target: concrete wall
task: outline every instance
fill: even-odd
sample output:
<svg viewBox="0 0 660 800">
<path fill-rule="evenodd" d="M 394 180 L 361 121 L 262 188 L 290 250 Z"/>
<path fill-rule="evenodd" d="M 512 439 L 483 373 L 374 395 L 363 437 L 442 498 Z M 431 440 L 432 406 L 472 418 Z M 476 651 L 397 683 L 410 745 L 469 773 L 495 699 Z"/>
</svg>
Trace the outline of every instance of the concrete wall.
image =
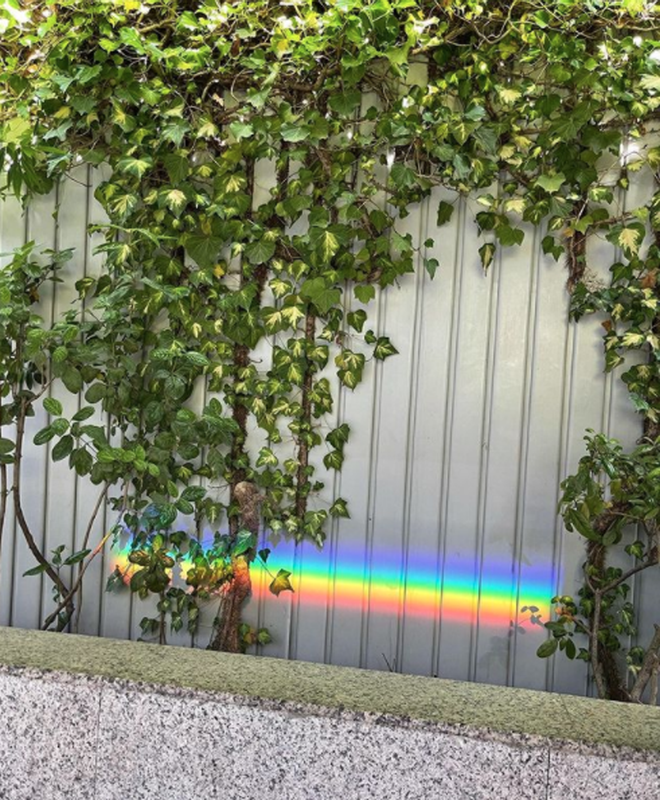
<svg viewBox="0 0 660 800">
<path fill-rule="evenodd" d="M 0 796 L 5 800 L 131 800 L 249 800 L 273 797 L 285 800 L 388 799 L 451 800 L 514 798 L 518 800 L 657 800 L 660 781 L 660 709 L 416 677 L 73 636 L 0 629 Z"/>
<path fill-rule="evenodd" d="M 629 446 L 641 431 L 619 378 L 603 375 L 600 320 L 568 321 L 565 268 L 541 253 L 542 233 L 527 226 L 523 246 L 506 250 L 484 277 L 477 252 L 477 197 L 461 198 L 451 223 L 438 231 L 435 224 L 437 202 L 455 197 L 438 191 L 400 224 L 418 243 L 435 236 L 432 253 L 442 263 L 433 282 L 421 268 L 378 299 L 373 312 L 376 329 L 390 334 L 400 354 L 382 363 L 368 362 L 364 382 L 355 393 L 338 388 L 337 422 L 347 421 L 354 432 L 347 447 L 344 469 L 327 488 L 348 499 L 352 518 L 333 522 L 324 551 L 280 541 L 271 554 L 272 567 L 292 570 L 295 594 L 269 595 L 267 574 L 257 576 L 254 596 L 246 612 L 249 622 L 270 628 L 274 642 L 262 651 L 267 655 L 581 694 L 588 690 L 584 662 L 557 658 L 540 662 L 534 653 L 546 633 L 527 624 L 523 606 L 536 605 L 548 615 L 551 596 L 573 592 L 583 556 L 582 538 L 565 533 L 556 512 L 559 481 L 574 469 L 583 451 L 582 437 L 588 426 L 618 436 Z M 76 247 L 75 259 L 67 266 L 67 281 L 42 300 L 47 320 L 71 307 L 73 280 L 101 268 L 85 226 L 102 220 L 93 192 L 100 173 L 81 167 L 51 197 L 36 199 L 26 214 L 12 201 L 0 205 L 0 253 L 31 239 L 46 247 Z M 27 451 L 25 507 L 38 542 L 48 551 L 58 545 L 79 549 L 99 490 L 71 472 L 65 462 L 52 463 L 48 445 Z M 11 518 L 0 549 L 0 625 L 36 628 L 53 607 L 49 587 L 41 577 L 21 577 L 35 562 Z M 140 619 L 155 609 L 126 591 L 111 595 L 104 593 L 105 582 L 121 555 L 108 547 L 87 571 L 79 633 L 137 639 Z M 634 577 L 634 598 L 640 598 L 641 640 L 649 640 L 660 597 L 660 584 L 647 575 Z M 170 636 L 172 644 L 206 646 L 216 605 L 203 615 L 201 630 L 194 642 L 184 632 Z M 603 275 L 616 256 L 611 245 L 596 240 L 589 259 Z M 634 172 L 635 187 L 627 202 L 640 204 L 652 190 L 652 176 Z M 93 546 L 115 520 L 107 509 L 93 530 Z M 77 411 L 79 401 L 54 387 L 68 414 Z M 30 423 L 28 441 L 48 420 L 42 410 Z"/>
</svg>

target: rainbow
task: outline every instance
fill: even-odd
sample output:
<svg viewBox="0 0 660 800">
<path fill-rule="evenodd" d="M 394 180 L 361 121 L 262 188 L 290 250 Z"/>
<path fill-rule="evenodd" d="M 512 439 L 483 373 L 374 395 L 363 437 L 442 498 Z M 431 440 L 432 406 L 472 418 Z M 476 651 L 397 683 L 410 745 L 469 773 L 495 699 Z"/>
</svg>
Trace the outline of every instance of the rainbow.
<svg viewBox="0 0 660 800">
<path fill-rule="evenodd" d="M 550 604 L 558 579 L 557 571 L 552 565 L 534 566 L 524 565 L 517 571 L 511 559 L 491 559 L 480 565 L 471 559 L 456 557 L 439 560 L 437 554 L 416 552 L 406 559 L 400 549 L 376 548 L 370 553 L 363 548 L 342 546 L 334 551 L 330 545 L 322 551 L 306 543 L 295 549 L 283 544 L 286 554 L 273 550 L 266 569 L 258 560 L 253 564 L 253 598 L 262 601 L 282 602 L 286 595 L 275 598 L 268 590 L 269 579 L 280 569 L 290 569 L 295 601 L 301 606 L 308 605 L 339 608 L 374 614 L 408 616 L 505 628 L 514 623 L 528 627 L 530 614 L 520 610 L 525 607 L 537 607 L 545 620 L 549 618 Z M 118 567 L 128 580 L 136 568 L 128 562 L 129 545 L 112 550 L 111 569 Z M 178 568 L 182 581 L 192 565 L 185 557 Z"/>
</svg>

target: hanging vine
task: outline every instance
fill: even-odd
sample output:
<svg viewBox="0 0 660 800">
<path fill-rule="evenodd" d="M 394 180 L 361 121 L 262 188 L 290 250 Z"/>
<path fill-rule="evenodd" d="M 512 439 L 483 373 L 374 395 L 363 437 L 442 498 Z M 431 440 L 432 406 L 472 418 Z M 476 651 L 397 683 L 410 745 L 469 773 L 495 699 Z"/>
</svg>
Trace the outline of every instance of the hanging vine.
<svg viewBox="0 0 660 800">
<path fill-rule="evenodd" d="M 333 363 L 340 384 L 353 391 L 372 362 L 397 353 L 390 339 L 368 327 L 369 303 L 419 263 L 432 277 L 442 266 L 441 246 L 399 232 L 399 222 L 437 186 L 478 195 L 479 259 L 487 272 L 498 247 L 519 246 L 526 236 L 521 222 L 544 226 L 543 251 L 567 262 L 574 312 L 607 311 L 606 364 L 613 369 L 628 349 L 644 349 L 651 360 L 630 367 L 624 376 L 637 407 L 652 426 L 658 422 L 656 245 L 641 256 L 645 232 L 659 227 L 655 197 L 648 206 L 625 210 L 616 203 L 615 188 L 627 189 L 630 170 L 658 169 L 660 150 L 645 145 L 660 106 L 660 43 L 654 41 L 660 20 L 654 4 L 638 0 L 487 3 L 390 0 L 179 2 L 175 0 L 96 0 L 89 4 L 5 1 L 0 7 L 0 164 L 6 171 L 6 189 L 23 198 L 47 192 L 78 164 L 103 165 L 104 177 L 95 194 L 106 213 L 103 272 L 76 284 L 88 313 L 67 318 L 73 332 L 62 346 L 45 325 L 35 325 L 29 339 L 49 368 L 35 372 L 36 398 L 57 378 L 73 393 L 83 389 L 87 405 L 70 421 L 51 405 L 52 420 L 37 440 L 58 439 L 52 453 L 98 485 L 120 489 L 111 495 L 123 529 L 131 534 L 132 590 L 158 598 L 158 617 L 143 619 L 143 628 L 163 640 L 167 615 L 174 630 L 198 625 L 200 599 L 220 598 L 220 614 L 211 646 L 236 651 L 258 635 L 241 627 L 240 609 L 250 590 L 249 566 L 257 556 L 258 528 L 322 545 L 327 518 L 349 514 L 342 497 L 322 506 L 314 448 L 325 447 L 324 469 L 340 470 L 351 431 L 346 424 L 328 429 L 334 402 L 328 371 Z M 594 292 L 587 285 L 589 238 L 604 235 L 623 252 L 609 288 Z M 4 468 L 20 455 L 16 441 L 4 437 L 0 454 L 3 511 L 11 495 Z M 172 583 L 171 571 L 187 554 L 193 561 L 185 589 Z M 200 381 L 209 391 L 201 413 L 189 402 Z M 455 206 L 444 199 L 437 208 L 437 225 L 449 223 Z M 99 408 L 110 417 L 110 434 L 87 421 Z M 620 167 L 621 151 L 638 142 L 637 159 Z M 270 585 L 275 594 L 292 586 L 283 570 Z M 615 545 L 596 523 L 587 524 L 604 548 Z M 0 381 L 3 399 L 13 391 L 4 366 Z M 216 531 L 211 547 L 197 536 L 203 527 Z M 75 597 L 70 597 L 59 626 L 67 627 Z M 609 595 L 609 577 L 589 590 Z M 17 300 L 11 286 L 0 315 Z M 83 561 L 93 553 L 85 549 L 68 557 Z M 601 499 L 603 513 L 622 501 Z M 3 409 L 2 426 L 14 422 Z"/>
</svg>

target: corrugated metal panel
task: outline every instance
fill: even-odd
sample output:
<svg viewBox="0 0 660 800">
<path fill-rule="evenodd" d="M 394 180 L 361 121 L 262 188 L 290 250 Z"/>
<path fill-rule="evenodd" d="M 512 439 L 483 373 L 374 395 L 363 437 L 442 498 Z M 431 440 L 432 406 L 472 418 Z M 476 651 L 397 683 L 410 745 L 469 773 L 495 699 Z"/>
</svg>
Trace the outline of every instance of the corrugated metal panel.
<svg viewBox="0 0 660 800">
<path fill-rule="evenodd" d="M 587 690 L 583 663 L 541 662 L 534 656 L 543 632 L 521 623 L 520 605 L 546 606 L 554 592 L 572 590 L 582 558 L 581 540 L 565 533 L 555 513 L 559 481 L 578 463 L 585 428 L 602 429 L 631 445 L 639 434 L 639 420 L 632 414 L 621 382 L 603 375 L 599 321 L 568 322 L 564 269 L 541 253 L 541 233 L 528 227 L 522 247 L 504 252 L 485 277 L 478 259 L 475 199 L 459 199 L 452 223 L 436 232 L 433 212 L 439 200 L 456 198 L 439 189 L 401 224 L 418 242 L 435 235 L 434 253 L 442 265 L 433 282 L 421 268 L 377 299 L 373 324 L 390 335 L 401 354 L 383 363 L 368 363 L 365 381 L 354 394 L 338 388 L 337 421 L 347 421 L 353 430 L 343 471 L 330 481 L 330 490 L 349 499 L 352 518 L 333 522 L 325 550 L 281 542 L 272 554 L 276 565 L 294 569 L 295 595 L 268 596 L 264 574 L 255 578 L 256 592 L 247 611 L 248 620 L 270 627 L 275 641 L 264 651 L 270 655 L 578 693 Z M 0 247 L 4 252 L 32 238 L 42 245 L 77 248 L 67 277 L 89 275 L 100 268 L 85 227 L 101 217 L 92 190 L 99 177 L 83 167 L 51 197 L 35 201 L 26 215 L 12 200 L 0 205 Z M 31 522 L 46 547 L 81 546 L 98 491 L 49 458 L 48 447 L 30 449 L 26 465 L 26 502 Z M 0 623 L 35 628 L 51 604 L 47 589 L 39 579 L 20 577 L 34 563 L 10 518 L 0 559 Z M 95 635 L 137 638 L 145 604 L 126 593 L 106 596 L 103 584 L 118 556 L 108 551 L 87 572 L 79 631 Z M 58 316 L 75 300 L 68 281 L 42 302 L 46 319 Z M 645 582 L 642 601 L 642 627 L 649 629 L 659 590 Z M 614 252 L 609 245 L 598 244 L 590 261 L 606 271 Z M 107 511 L 100 515 L 89 540 L 96 543 L 113 520 Z M 206 645 L 213 614 L 210 610 L 196 644 Z M 43 410 L 31 421 L 29 439 L 45 422 Z M 75 412 L 77 401 L 54 389 L 68 411 Z M 171 641 L 190 644 L 182 633 Z M 639 184 L 639 200 L 650 187 Z M 269 169 L 258 183 L 266 186 Z"/>
</svg>

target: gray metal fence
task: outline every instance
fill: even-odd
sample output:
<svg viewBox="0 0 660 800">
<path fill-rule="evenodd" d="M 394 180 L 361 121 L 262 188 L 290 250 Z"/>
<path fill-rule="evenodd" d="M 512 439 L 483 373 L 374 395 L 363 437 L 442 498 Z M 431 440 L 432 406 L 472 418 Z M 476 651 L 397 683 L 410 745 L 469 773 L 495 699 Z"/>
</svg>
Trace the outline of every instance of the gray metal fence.
<svg viewBox="0 0 660 800">
<path fill-rule="evenodd" d="M 331 488 L 349 501 L 351 518 L 334 523 L 324 550 L 280 542 L 270 558 L 293 571 L 294 594 L 268 595 L 265 575 L 258 576 L 247 619 L 270 628 L 275 641 L 263 650 L 268 655 L 578 693 L 586 691 L 585 665 L 558 659 L 543 663 L 534 655 L 544 633 L 527 623 L 520 607 L 537 604 L 547 615 L 552 594 L 573 590 L 582 557 L 581 540 L 565 532 L 556 514 L 559 481 L 578 464 L 585 428 L 596 428 L 632 444 L 641 430 L 619 379 L 604 375 L 598 319 L 568 322 L 565 269 L 541 253 L 541 233 L 528 227 L 523 245 L 500 256 L 484 277 L 477 252 L 476 198 L 460 199 L 451 224 L 436 231 L 434 209 L 445 194 L 440 189 L 401 224 L 418 242 L 435 235 L 434 255 L 441 265 L 433 282 L 421 268 L 377 299 L 377 325 L 391 336 L 401 354 L 382 363 L 368 363 L 365 382 L 354 392 L 339 390 L 338 416 L 353 428 L 345 465 Z M 0 205 L 0 248 L 3 252 L 32 239 L 45 246 L 77 248 L 66 277 L 89 275 L 100 268 L 86 226 L 102 217 L 92 193 L 99 176 L 82 167 L 50 197 L 36 200 L 25 215 L 12 200 Z M 49 457 L 48 447 L 33 448 L 27 453 L 25 502 L 31 523 L 47 547 L 80 545 L 98 490 Z M 35 563 L 11 520 L 0 555 L 0 624 L 35 628 L 52 604 L 42 579 L 21 575 Z M 146 604 L 126 592 L 104 593 L 105 581 L 122 554 L 108 549 L 88 570 L 79 632 L 112 637 L 138 638 Z M 640 602 L 642 633 L 649 634 L 660 595 L 650 576 L 634 586 Z M 41 302 L 47 318 L 58 316 L 76 300 L 70 279 Z M 609 244 L 595 242 L 589 262 L 606 273 L 615 253 Z M 109 511 L 99 517 L 91 538 L 96 543 L 113 521 Z M 195 643 L 206 645 L 212 616 L 209 612 Z M 642 174 L 634 190 L 640 201 L 650 190 Z M 54 393 L 71 412 L 76 401 L 55 387 Z M 43 410 L 31 423 L 28 439 L 46 422 Z M 181 633 L 173 642 L 191 643 Z"/>
</svg>

